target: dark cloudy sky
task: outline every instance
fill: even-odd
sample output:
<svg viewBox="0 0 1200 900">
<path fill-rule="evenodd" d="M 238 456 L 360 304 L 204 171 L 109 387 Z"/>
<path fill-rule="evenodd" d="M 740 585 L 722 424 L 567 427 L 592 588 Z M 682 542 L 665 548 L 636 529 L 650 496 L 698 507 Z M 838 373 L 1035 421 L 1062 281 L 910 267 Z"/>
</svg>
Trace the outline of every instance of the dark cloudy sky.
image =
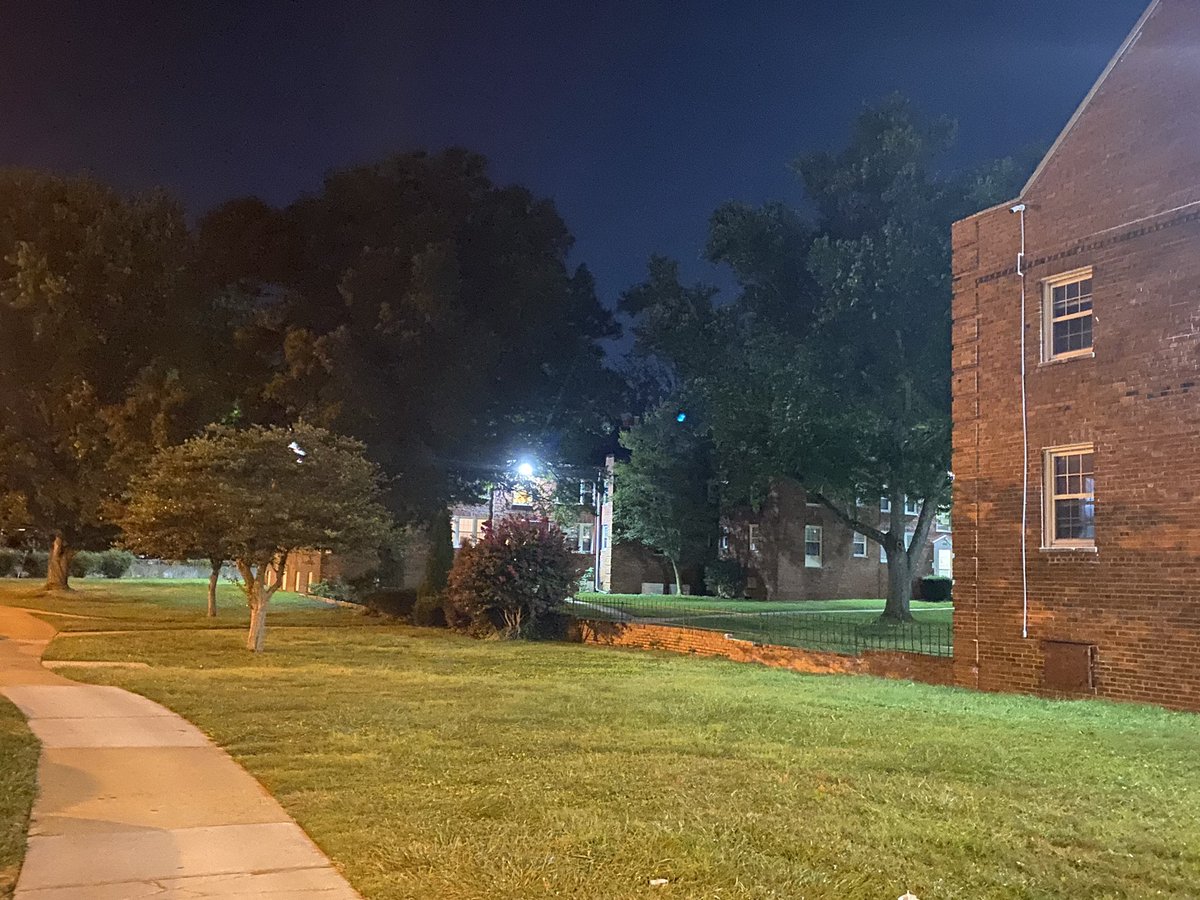
<svg viewBox="0 0 1200 900">
<path fill-rule="evenodd" d="M 522 182 L 555 200 L 577 238 L 576 258 L 592 266 L 606 300 L 638 278 L 651 251 L 679 256 L 692 276 L 706 274 L 698 259 L 708 213 L 723 200 L 800 199 L 787 163 L 801 152 L 838 145 L 860 106 L 896 89 L 912 95 L 927 111 L 954 115 L 961 125 L 960 163 L 1006 154 L 1054 137 L 1136 19 L 1147 0 L 789 0 L 694 2 L 664 0 L 487 2 L 451 0 L 3 0 L 0 4 L 0 163 L 89 172 L 127 189 L 163 184 L 183 197 L 193 214 L 233 195 L 256 194 L 280 205 L 318 186 L 324 170 L 406 149 L 462 144 L 488 155 L 498 180 Z"/>
</svg>

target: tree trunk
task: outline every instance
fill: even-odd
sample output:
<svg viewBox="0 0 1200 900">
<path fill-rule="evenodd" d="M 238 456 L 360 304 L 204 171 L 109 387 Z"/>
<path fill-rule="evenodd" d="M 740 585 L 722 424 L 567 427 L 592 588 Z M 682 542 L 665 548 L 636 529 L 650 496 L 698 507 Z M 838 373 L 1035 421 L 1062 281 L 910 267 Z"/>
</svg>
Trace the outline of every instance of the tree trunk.
<svg viewBox="0 0 1200 900">
<path fill-rule="evenodd" d="M 888 592 L 885 607 L 880 620 L 896 623 L 912 621 L 911 607 L 912 583 L 910 558 L 904 546 L 904 533 L 902 528 L 899 534 L 892 533 L 894 546 L 887 548 L 888 560 Z"/>
<path fill-rule="evenodd" d="M 69 585 L 70 564 L 77 551 L 69 546 L 64 536 L 60 533 L 55 535 L 49 556 L 47 578 L 43 589 L 52 592 L 63 592 L 72 590 Z"/>
<path fill-rule="evenodd" d="M 682 587 L 680 578 L 680 574 L 677 562 L 674 558 L 669 558 L 673 569 L 675 580 L 675 595 L 682 595 Z"/>
<path fill-rule="evenodd" d="M 269 599 L 264 594 L 259 585 L 254 584 L 249 595 L 250 617 L 250 623 L 246 646 L 248 650 L 257 653 L 262 652 L 265 638 L 267 604 Z"/>
<path fill-rule="evenodd" d="M 207 605 L 207 617 L 216 617 L 217 613 L 217 589 L 220 572 L 223 561 L 218 559 L 209 560 L 212 566 L 208 582 Z"/>
</svg>

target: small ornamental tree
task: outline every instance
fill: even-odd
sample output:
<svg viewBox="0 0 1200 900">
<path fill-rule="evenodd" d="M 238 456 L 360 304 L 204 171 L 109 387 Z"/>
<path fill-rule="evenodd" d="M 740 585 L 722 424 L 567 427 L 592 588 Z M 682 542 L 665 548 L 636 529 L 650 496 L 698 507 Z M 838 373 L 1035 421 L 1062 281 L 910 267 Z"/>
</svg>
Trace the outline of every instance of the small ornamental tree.
<svg viewBox="0 0 1200 900">
<path fill-rule="evenodd" d="M 469 618 L 475 627 L 500 629 L 506 637 L 518 637 L 540 617 L 571 594 L 578 576 L 576 563 L 560 531 L 553 524 L 506 518 L 486 531 L 482 539 L 459 550 L 448 577 L 447 600 L 453 609 Z"/>
<path fill-rule="evenodd" d="M 267 604 L 282 584 L 290 551 L 306 548 L 341 551 L 377 546 L 386 539 L 389 523 L 381 502 L 378 469 L 364 457 L 361 443 L 303 423 L 290 428 L 256 427 L 243 430 L 212 426 L 204 435 L 158 453 L 134 487 L 122 525 L 128 547 L 173 559 L 198 554 L 234 561 L 251 614 L 247 648 L 256 652 L 263 649 Z"/>
</svg>

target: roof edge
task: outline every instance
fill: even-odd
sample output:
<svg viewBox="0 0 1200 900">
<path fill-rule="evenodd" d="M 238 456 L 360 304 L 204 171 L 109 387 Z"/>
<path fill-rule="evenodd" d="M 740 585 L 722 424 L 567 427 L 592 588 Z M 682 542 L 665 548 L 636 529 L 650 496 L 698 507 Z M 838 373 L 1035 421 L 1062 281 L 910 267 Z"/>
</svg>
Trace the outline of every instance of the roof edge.
<svg viewBox="0 0 1200 900">
<path fill-rule="evenodd" d="M 1023 198 L 1042 173 L 1050 160 L 1072 130 L 1109 75 L 1139 37 L 1146 23 L 1161 4 L 1162 0 L 1153 0 L 1138 19 L 1134 26 L 1076 109 L 1067 123 L 1022 188 L 1018 196 Z"/>
</svg>

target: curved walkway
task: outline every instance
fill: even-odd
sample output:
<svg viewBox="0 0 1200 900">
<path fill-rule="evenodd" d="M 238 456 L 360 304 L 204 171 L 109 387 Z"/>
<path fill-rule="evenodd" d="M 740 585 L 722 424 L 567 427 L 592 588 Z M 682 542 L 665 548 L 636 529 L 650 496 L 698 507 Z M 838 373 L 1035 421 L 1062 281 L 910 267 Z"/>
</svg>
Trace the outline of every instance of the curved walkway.
<svg viewBox="0 0 1200 900">
<path fill-rule="evenodd" d="M 318 848 L 258 782 L 186 720 L 146 698 L 115 687 L 78 684 L 43 668 L 40 655 L 55 633 L 54 627 L 20 610 L 0 607 L 0 691 L 21 709 L 42 746 L 27 852 L 14 900 L 172 900 L 233 897 L 278 900 L 361 900 Z"/>
</svg>

